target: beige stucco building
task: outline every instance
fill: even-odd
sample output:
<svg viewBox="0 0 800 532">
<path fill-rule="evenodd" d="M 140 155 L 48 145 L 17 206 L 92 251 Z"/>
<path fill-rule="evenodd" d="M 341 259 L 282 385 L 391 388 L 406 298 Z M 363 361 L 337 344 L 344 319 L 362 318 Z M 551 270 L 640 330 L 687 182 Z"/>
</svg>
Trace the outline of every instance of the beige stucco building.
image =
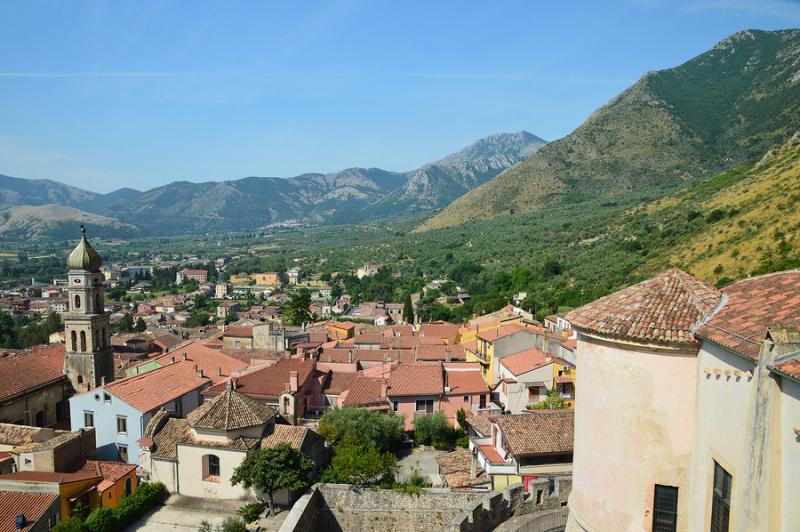
<svg viewBox="0 0 800 532">
<path fill-rule="evenodd" d="M 739 281 L 721 292 L 676 269 L 581 307 L 566 316 L 578 332 L 577 362 L 583 378 L 578 393 L 587 399 L 576 403 L 574 471 L 568 530 L 587 531 L 702 531 L 798 530 L 798 522 L 791 503 L 800 487 L 800 385 L 800 271 L 790 271 Z"/>
</svg>

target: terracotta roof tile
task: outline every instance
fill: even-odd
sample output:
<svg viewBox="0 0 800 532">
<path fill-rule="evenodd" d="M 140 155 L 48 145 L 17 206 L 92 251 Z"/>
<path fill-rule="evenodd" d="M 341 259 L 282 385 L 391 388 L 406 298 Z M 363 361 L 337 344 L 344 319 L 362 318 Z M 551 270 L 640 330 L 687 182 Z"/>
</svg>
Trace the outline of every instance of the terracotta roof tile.
<svg viewBox="0 0 800 532">
<path fill-rule="evenodd" d="M 390 374 L 388 383 L 389 387 L 389 396 L 440 395 L 443 391 L 443 381 L 442 368 L 440 364 L 400 364 Z"/>
<path fill-rule="evenodd" d="M 425 346 L 418 346 L 415 350 L 416 361 L 440 361 L 444 362 L 449 361 L 464 361 L 466 358 L 464 347 L 460 345 L 429 345 Z"/>
<path fill-rule="evenodd" d="M 134 376 L 114 381 L 101 387 L 85 392 L 93 394 L 97 393 L 101 390 L 105 390 L 142 412 L 149 412 L 193 390 L 200 388 L 211 381 L 207 376 L 198 376 L 192 361 L 180 361 L 173 364 Z"/>
<path fill-rule="evenodd" d="M 31 471 L 19 471 L 14 473 L 0 474 L 0 481 L 6 480 L 51 483 L 60 484 L 69 483 L 97 478 L 98 480 L 103 477 L 97 472 L 89 472 L 83 471 L 71 473 L 59 472 Z"/>
<path fill-rule="evenodd" d="M 0 494 L 0 532 L 25 532 L 31 529 L 31 527 L 58 498 L 58 494 L 46 493 L 39 493 L 16 491 L 2 491 Z M 16 524 L 16 515 L 20 513 L 24 513 L 28 525 L 21 529 L 17 529 Z"/>
<path fill-rule="evenodd" d="M 312 430 L 302 426 L 281 425 L 277 424 L 273 426 L 273 432 L 265 436 L 261 441 L 259 445 L 261 449 L 273 448 L 282 443 L 288 443 L 294 449 L 300 450 L 306 438 Z"/>
<path fill-rule="evenodd" d="M 525 414 L 496 416 L 495 421 L 502 433 L 504 445 L 512 455 L 517 456 L 569 453 L 573 452 L 574 428 L 574 410 L 543 410 Z"/>
<path fill-rule="evenodd" d="M 371 406 L 388 405 L 387 398 L 382 395 L 383 379 L 379 378 L 359 376 L 345 393 L 344 399 L 341 406 Z"/>
<path fill-rule="evenodd" d="M 36 387 L 66 379 L 63 373 L 65 346 L 60 344 L 42 345 L 14 354 L 0 358 L 0 400 L 8 399 Z"/>
<path fill-rule="evenodd" d="M 96 460 L 87 460 L 77 472 L 99 475 L 104 479 L 97 485 L 98 491 L 104 491 L 129 474 L 137 468 L 136 464 L 129 464 L 124 462 Z"/>
<path fill-rule="evenodd" d="M 469 425 L 478 432 L 485 437 L 488 437 L 491 433 L 491 425 L 488 416 L 484 415 L 476 415 L 471 412 L 466 412 L 466 420 Z"/>
<path fill-rule="evenodd" d="M 196 429 L 205 429 L 221 431 L 231 431 L 265 424 L 277 414 L 274 408 L 259 402 L 233 389 L 229 386 L 225 391 L 192 411 L 187 415 L 187 419 L 192 427 Z"/>
<path fill-rule="evenodd" d="M 765 337 L 768 328 L 775 326 L 800 326 L 800 270 L 790 270 L 742 280 L 732 284 L 724 289 L 725 302 L 721 309 L 697 330 L 697 335 L 750 358 L 757 359 L 761 343 Z"/>
<path fill-rule="evenodd" d="M 308 377 L 315 370 L 315 360 L 282 359 L 273 364 L 253 371 L 236 378 L 236 390 L 251 397 L 260 398 L 275 399 L 289 390 L 289 371 L 298 371 L 298 383 L 301 387 Z M 226 383 L 221 383 L 206 390 L 205 394 L 210 395 L 223 392 L 226 388 Z"/>
<path fill-rule="evenodd" d="M 504 325 L 498 328 L 488 331 L 479 333 L 477 337 L 484 340 L 492 342 L 497 340 L 526 330 L 524 326 L 515 323 L 513 324 Z"/>
<path fill-rule="evenodd" d="M 247 367 L 247 363 L 239 359 L 230 356 L 221 351 L 213 349 L 201 341 L 197 340 L 192 340 L 163 355 L 147 360 L 146 362 L 154 361 L 163 366 L 172 364 L 173 357 L 176 362 L 183 360 L 184 355 L 194 365 L 203 370 L 204 376 L 209 378 L 215 384 L 225 381 L 235 370 Z M 218 369 L 221 374 L 218 376 Z"/>
<path fill-rule="evenodd" d="M 716 289 L 678 269 L 672 269 L 650 279 L 594 301 L 569 313 L 566 318 L 576 328 L 608 336 L 655 343 L 684 345 L 696 343 L 693 331 L 696 325 L 718 306 L 722 294 Z"/>
<path fill-rule="evenodd" d="M 449 395 L 457 395 L 480 394 L 488 393 L 488 387 L 481 374 L 478 363 L 475 363 L 475 367 L 470 369 L 460 368 L 450 368 L 445 366 L 446 383 L 450 390 Z"/>
<path fill-rule="evenodd" d="M 490 483 L 491 479 L 487 476 L 483 470 L 478 470 L 478 475 L 474 480 L 470 478 L 473 457 L 469 449 L 459 448 L 453 451 L 437 455 L 435 459 L 439 467 L 439 471 L 449 488 L 457 488 L 468 487 Z"/>
<path fill-rule="evenodd" d="M 228 327 L 224 332 L 225 337 L 253 338 L 253 331 L 252 327 Z"/>
<path fill-rule="evenodd" d="M 521 352 L 498 359 L 499 363 L 506 367 L 513 375 L 517 376 L 521 375 L 548 363 L 546 354 L 536 348 L 532 348 Z"/>
<path fill-rule="evenodd" d="M 335 395 L 340 394 L 344 391 L 351 388 L 354 382 L 359 376 L 357 372 L 350 372 L 332 371 L 331 377 L 325 390 L 325 393 Z"/>
</svg>

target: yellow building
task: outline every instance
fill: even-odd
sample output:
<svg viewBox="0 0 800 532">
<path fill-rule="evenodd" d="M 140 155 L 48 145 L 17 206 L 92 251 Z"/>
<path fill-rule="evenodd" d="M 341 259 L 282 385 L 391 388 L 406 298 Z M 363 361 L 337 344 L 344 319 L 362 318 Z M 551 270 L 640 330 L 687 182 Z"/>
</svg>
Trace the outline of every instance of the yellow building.
<svg viewBox="0 0 800 532">
<path fill-rule="evenodd" d="M 90 493 L 89 508 L 104 507 L 114 508 L 118 505 L 123 496 L 129 495 L 136 491 L 138 484 L 135 464 L 129 464 L 122 462 L 91 460 L 85 463 L 81 471 L 92 474 L 97 473 L 103 478 Z"/>
<path fill-rule="evenodd" d="M 483 377 L 491 388 L 498 380 L 498 369 L 496 363 L 497 358 L 520 352 L 535 346 L 538 326 L 519 322 L 503 323 L 501 326 L 485 332 L 481 331 L 476 336 L 474 351 L 467 350 L 467 361 L 476 361 L 480 363 Z"/>
<path fill-rule="evenodd" d="M 327 333 L 337 339 L 341 340 L 345 340 L 353 337 L 355 332 L 355 324 L 351 322 L 338 322 L 332 321 L 326 323 L 324 326 Z"/>
<path fill-rule="evenodd" d="M 256 285 L 263 286 L 280 286 L 281 282 L 279 273 L 275 272 L 266 272 L 262 273 L 254 273 L 249 276 L 254 281 Z"/>
</svg>

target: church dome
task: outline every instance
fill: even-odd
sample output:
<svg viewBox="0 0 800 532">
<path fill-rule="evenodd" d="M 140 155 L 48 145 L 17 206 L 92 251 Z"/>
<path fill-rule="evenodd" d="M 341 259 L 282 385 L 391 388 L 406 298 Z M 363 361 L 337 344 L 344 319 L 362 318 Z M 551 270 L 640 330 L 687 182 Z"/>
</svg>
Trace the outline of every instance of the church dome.
<svg viewBox="0 0 800 532">
<path fill-rule="evenodd" d="M 77 246 L 70 254 L 67 263 L 70 270 L 86 270 L 92 272 L 98 272 L 102 263 L 101 257 L 91 245 L 86 238 L 85 233 L 85 228 L 82 224 L 81 228 L 82 236 Z"/>
</svg>

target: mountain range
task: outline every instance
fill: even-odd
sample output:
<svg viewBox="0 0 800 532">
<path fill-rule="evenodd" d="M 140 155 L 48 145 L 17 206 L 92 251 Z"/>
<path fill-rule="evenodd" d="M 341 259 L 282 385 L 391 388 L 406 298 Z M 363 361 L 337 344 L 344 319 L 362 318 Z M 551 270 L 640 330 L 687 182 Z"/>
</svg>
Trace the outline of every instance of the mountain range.
<svg viewBox="0 0 800 532">
<path fill-rule="evenodd" d="M 492 180 L 470 191 L 422 225 L 421 230 L 457 225 L 472 220 L 534 210 L 547 206 L 633 191 L 646 191 L 655 197 L 662 196 L 760 155 L 789 138 L 800 126 L 800 30 L 771 31 L 746 30 L 730 36 L 708 51 L 677 67 L 645 74 L 641 79 L 594 113 L 572 133 L 547 145 L 521 164 L 511 167 Z"/>
<path fill-rule="evenodd" d="M 529 132 L 522 132 L 492 135 L 477 141 L 458 152 L 409 172 L 394 172 L 373 168 L 351 168 L 331 174 L 311 173 L 289 178 L 253 177 L 227 181 L 196 183 L 178 181 L 142 192 L 127 187 L 107 194 L 99 194 L 49 180 L 31 180 L 0 175 L 0 215 L 15 222 L 0 225 L 0 232 L 12 227 L 16 235 L 37 236 L 58 232 L 58 213 L 63 214 L 65 224 L 81 217 L 77 209 L 96 216 L 92 219 L 100 233 L 132 231 L 152 234 L 217 230 L 252 230 L 273 223 L 292 220 L 314 223 L 349 223 L 400 215 L 429 212 L 444 207 L 460 195 L 489 180 L 507 168 L 527 158 L 546 143 Z M 67 207 L 73 210 L 54 210 L 45 214 L 45 210 L 30 208 L 20 212 L 19 207 L 33 207 L 46 205 Z M 24 211 L 27 218 L 18 215 Z"/>
</svg>

